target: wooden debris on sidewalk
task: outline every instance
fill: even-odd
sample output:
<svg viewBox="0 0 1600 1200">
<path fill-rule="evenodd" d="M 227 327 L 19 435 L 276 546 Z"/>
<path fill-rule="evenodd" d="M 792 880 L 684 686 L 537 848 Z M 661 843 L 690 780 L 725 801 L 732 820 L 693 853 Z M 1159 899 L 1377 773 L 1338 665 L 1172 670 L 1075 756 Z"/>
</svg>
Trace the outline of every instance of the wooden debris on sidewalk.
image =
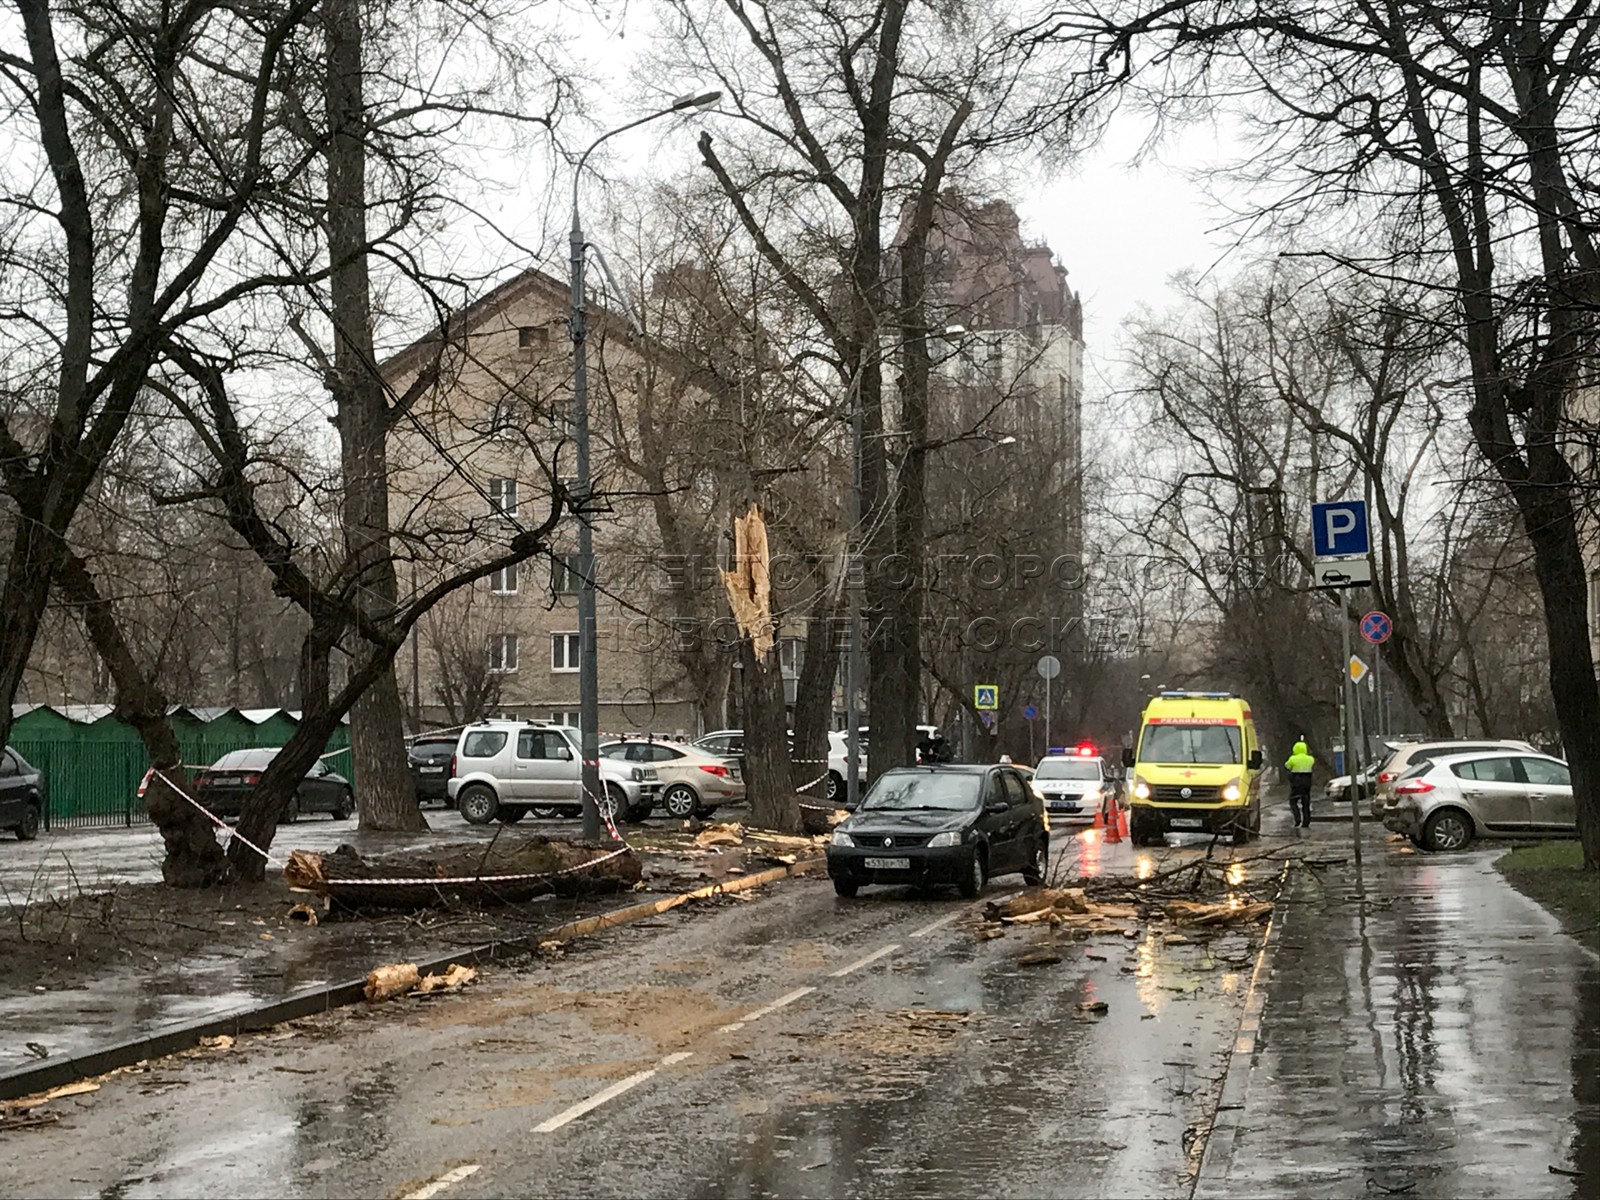
<svg viewBox="0 0 1600 1200">
<path fill-rule="evenodd" d="M 420 983 L 420 971 L 415 963 L 386 964 L 376 968 L 367 976 L 364 988 L 365 999 L 373 1002 L 382 1001 L 408 992 Z"/>
<path fill-rule="evenodd" d="M 425 995 L 458 991 L 475 980 L 478 974 L 477 969 L 452 962 L 443 975 L 432 974 L 422 977 L 413 993 Z"/>
<path fill-rule="evenodd" d="M 1207 927 L 1252 923 L 1266 918 L 1272 912 L 1273 906 L 1270 902 L 1237 903 L 1233 902 L 1210 903 L 1179 900 L 1167 900 L 1164 905 L 1164 911 L 1169 918 L 1178 923 Z"/>
<path fill-rule="evenodd" d="M 730 823 L 712 825 L 697 834 L 694 840 L 696 846 L 705 848 L 721 846 L 740 846 L 745 838 L 745 831 L 741 825 Z"/>
</svg>

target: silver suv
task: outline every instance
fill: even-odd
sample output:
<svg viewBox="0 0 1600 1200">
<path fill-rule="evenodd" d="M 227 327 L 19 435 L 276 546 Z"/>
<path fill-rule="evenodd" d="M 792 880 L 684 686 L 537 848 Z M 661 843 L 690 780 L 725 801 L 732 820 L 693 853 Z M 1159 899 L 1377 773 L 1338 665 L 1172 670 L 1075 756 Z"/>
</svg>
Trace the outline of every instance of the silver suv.
<svg viewBox="0 0 1600 1200">
<path fill-rule="evenodd" d="M 537 816 L 577 815 L 582 811 L 581 748 L 568 727 L 538 722 L 487 720 L 464 727 L 460 735 L 446 792 L 469 824 L 486 824 L 496 819 L 510 824 L 532 811 Z M 661 784 L 655 768 L 600 758 L 600 770 L 604 793 L 598 798 L 602 811 L 630 822 L 642 821 L 654 807 Z"/>
</svg>

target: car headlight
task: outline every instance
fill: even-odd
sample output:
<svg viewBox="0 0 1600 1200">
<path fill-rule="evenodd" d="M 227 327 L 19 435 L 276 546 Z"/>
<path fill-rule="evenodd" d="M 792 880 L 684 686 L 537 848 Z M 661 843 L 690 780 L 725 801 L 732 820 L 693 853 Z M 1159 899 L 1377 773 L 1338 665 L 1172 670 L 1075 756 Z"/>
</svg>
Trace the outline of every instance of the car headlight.
<svg viewBox="0 0 1600 1200">
<path fill-rule="evenodd" d="M 1238 779 L 1227 784 L 1221 792 L 1223 800 L 1230 802 L 1237 801 L 1242 794 Z"/>
<path fill-rule="evenodd" d="M 644 768 L 638 767 L 634 767 L 631 771 L 631 777 L 634 782 L 643 782 L 645 778 L 645 772 Z"/>
<path fill-rule="evenodd" d="M 927 844 L 931 848 L 955 846 L 960 844 L 964 836 L 962 831 L 952 830 L 935 834 Z"/>
<path fill-rule="evenodd" d="M 1083 802 L 1094 802 L 1100 800 L 1102 796 L 1102 789 L 1098 787 L 1094 787 L 1087 790 L 1083 793 L 1081 798 Z"/>
<path fill-rule="evenodd" d="M 1133 796 L 1137 799 L 1142 800 L 1149 799 L 1151 795 L 1151 788 L 1144 780 L 1137 780 L 1134 785 L 1133 790 Z"/>
<path fill-rule="evenodd" d="M 855 844 L 853 837 L 848 833 L 839 829 L 835 829 L 832 834 L 831 840 L 831 844 L 835 846 L 848 847 L 853 847 Z"/>
</svg>

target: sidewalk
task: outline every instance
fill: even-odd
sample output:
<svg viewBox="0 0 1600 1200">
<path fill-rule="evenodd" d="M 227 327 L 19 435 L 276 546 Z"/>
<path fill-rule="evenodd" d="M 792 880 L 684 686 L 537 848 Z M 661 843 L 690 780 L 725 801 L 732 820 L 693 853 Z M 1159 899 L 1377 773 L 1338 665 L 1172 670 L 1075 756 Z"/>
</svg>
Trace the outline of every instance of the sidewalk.
<svg viewBox="0 0 1600 1200">
<path fill-rule="evenodd" d="M 1252 1056 L 1236 1055 L 1233 1072 L 1245 1071 L 1240 1110 L 1222 1112 L 1194 1195 L 1232 1200 L 1253 1196 L 1566 1197 L 1600 1195 L 1600 964 L 1543 909 L 1508 886 L 1492 865 L 1503 848 L 1448 855 L 1411 853 L 1372 830 L 1365 844 L 1366 904 L 1357 901 L 1350 865 L 1298 871 L 1277 915 L 1278 938 L 1263 985 L 1265 1004 Z M 1310 838 L 1336 855 L 1349 850 L 1348 830 L 1319 824 Z"/>
</svg>

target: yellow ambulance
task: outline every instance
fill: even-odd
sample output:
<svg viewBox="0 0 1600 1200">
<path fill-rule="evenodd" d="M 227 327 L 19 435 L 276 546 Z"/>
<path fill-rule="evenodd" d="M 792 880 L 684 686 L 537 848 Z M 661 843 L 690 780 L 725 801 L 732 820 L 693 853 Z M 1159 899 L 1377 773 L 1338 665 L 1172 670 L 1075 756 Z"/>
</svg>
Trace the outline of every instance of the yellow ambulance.
<svg viewBox="0 0 1600 1200">
<path fill-rule="evenodd" d="M 1259 835 L 1261 815 L 1260 776 L 1263 761 L 1249 702 L 1229 692 L 1167 691 L 1151 699 L 1144 711 L 1136 747 L 1123 750 L 1123 764 L 1128 768 L 1129 832 L 1134 845 L 1159 845 L 1168 831 L 1230 835 L 1239 846 Z"/>
</svg>

